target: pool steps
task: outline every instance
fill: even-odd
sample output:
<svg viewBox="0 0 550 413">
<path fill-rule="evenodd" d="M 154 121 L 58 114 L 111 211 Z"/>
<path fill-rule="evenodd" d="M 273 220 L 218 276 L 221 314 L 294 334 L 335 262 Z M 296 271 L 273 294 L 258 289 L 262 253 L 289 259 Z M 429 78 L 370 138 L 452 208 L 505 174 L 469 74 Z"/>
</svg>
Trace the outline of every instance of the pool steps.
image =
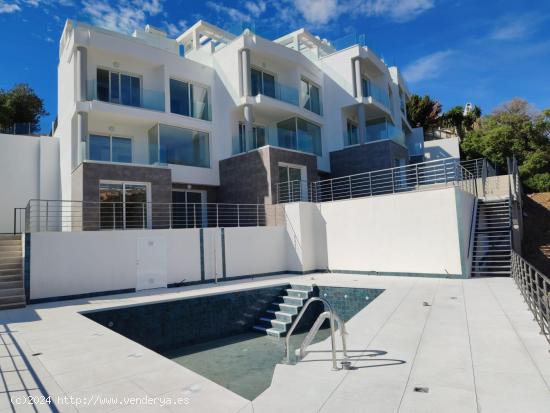
<svg viewBox="0 0 550 413">
<path fill-rule="evenodd" d="M 259 318 L 258 322 L 252 329 L 275 337 L 282 337 L 286 335 L 288 329 L 307 299 L 311 297 L 313 292 L 312 286 L 297 285 L 293 285 L 286 289 L 284 294 L 278 297 L 276 301 L 272 303 L 263 316 Z"/>
</svg>

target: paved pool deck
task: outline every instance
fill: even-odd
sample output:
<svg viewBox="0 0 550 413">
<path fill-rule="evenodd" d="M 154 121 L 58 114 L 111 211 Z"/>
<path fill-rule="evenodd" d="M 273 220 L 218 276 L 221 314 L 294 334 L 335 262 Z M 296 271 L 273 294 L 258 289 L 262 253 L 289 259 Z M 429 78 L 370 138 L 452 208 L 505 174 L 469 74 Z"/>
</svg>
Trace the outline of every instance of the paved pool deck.
<svg viewBox="0 0 550 413">
<path fill-rule="evenodd" d="M 333 274 L 317 274 L 306 276 L 268 277 L 252 281 L 233 282 L 35 305 L 22 309 L 0 311 L 0 412 L 49 411 L 70 412 L 261 412 L 499 412 L 550 412 L 550 347 L 539 330 L 513 281 L 507 277 L 466 280 Z M 329 340 L 314 345 L 305 360 L 294 366 L 277 365 L 271 387 L 252 402 L 80 315 L 82 311 L 174 299 L 277 284 L 282 282 L 307 283 L 338 286 L 381 288 L 384 292 L 348 322 L 348 345 L 354 369 L 346 371 L 331 371 Z M 20 400 L 29 395 L 39 398 L 51 396 L 56 405 L 12 405 L 9 400 Z M 147 404 L 145 397 L 157 397 L 155 404 Z M 427 388 L 427 392 L 416 392 L 415 387 Z"/>
</svg>

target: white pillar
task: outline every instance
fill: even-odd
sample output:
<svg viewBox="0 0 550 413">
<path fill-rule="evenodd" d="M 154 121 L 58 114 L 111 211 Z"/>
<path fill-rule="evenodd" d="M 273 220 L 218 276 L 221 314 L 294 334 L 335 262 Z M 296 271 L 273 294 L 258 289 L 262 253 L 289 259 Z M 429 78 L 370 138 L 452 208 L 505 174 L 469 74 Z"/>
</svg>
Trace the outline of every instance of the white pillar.
<svg viewBox="0 0 550 413">
<path fill-rule="evenodd" d="M 87 147 L 86 143 L 88 139 L 88 114 L 85 112 L 78 112 L 77 115 L 77 162 L 75 166 L 79 165 L 82 161 L 87 159 Z"/>
<path fill-rule="evenodd" d="M 76 99 L 78 101 L 83 101 L 87 100 L 87 49 L 80 46 L 76 48 L 76 74 L 77 78 Z"/>
<path fill-rule="evenodd" d="M 192 37 L 193 47 L 196 51 L 197 50 L 200 48 L 200 34 L 196 29 L 194 32 L 193 30 Z"/>
<path fill-rule="evenodd" d="M 366 122 L 365 105 L 361 103 L 357 105 L 358 126 L 359 140 L 360 145 L 361 144 L 366 143 L 367 139 L 366 132 Z"/>
<path fill-rule="evenodd" d="M 252 105 L 246 104 L 243 109 L 244 119 L 244 127 L 245 139 L 246 151 L 253 149 L 252 145 L 253 137 L 253 120 Z"/>
<path fill-rule="evenodd" d="M 241 50 L 242 74 L 242 96 L 246 97 L 251 95 L 251 89 L 250 65 L 250 50 L 246 49 Z"/>
<path fill-rule="evenodd" d="M 359 57 L 354 60 L 354 72 L 355 80 L 354 78 L 355 86 L 355 91 L 356 95 L 355 96 L 359 98 L 363 97 L 362 85 L 361 66 Z"/>
</svg>

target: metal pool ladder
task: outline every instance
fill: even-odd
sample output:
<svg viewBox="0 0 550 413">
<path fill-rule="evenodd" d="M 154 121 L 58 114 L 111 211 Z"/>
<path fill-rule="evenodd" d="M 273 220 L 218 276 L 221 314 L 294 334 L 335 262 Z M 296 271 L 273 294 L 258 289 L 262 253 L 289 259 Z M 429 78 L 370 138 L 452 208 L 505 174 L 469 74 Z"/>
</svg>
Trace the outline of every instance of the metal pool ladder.
<svg viewBox="0 0 550 413">
<path fill-rule="evenodd" d="M 345 324 L 332 308 L 332 307 L 328 301 L 320 297 L 312 297 L 306 301 L 294 322 L 292 324 L 285 338 L 286 358 L 287 364 L 291 364 L 290 357 L 290 337 L 307 309 L 312 302 L 318 301 L 322 302 L 326 311 L 320 314 L 304 339 L 300 347 L 300 358 L 305 357 L 305 350 L 309 345 L 326 319 L 330 319 L 330 328 L 332 355 L 333 370 L 338 370 L 336 358 L 336 329 L 335 325 L 337 322 L 340 332 L 344 356 L 347 358 L 347 352 L 345 334 L 346 336 Z"/>
</svg>

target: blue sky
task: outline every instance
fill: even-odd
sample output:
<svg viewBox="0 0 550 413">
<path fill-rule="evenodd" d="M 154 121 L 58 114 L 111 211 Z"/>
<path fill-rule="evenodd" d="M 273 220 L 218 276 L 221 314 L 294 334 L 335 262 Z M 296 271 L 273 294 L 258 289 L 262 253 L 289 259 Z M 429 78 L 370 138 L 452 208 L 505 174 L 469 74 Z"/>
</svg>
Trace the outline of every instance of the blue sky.
<svg viewBox="0 0 550 413">
<path fill-rule="evenodd" d="M 365 34 L 367 43 L 390 63 L 398 65 L 404 72 L 410 88 L 414 93 L 430 95 L 441 102 L 445 109 L 468 102 L 479 105 L 486 114 L 496 106 L 516 96 L 524 97 L 539 109 L 550 107 L 550 0 L 510 0 L 245 0 L 223 1 L 142 0 L 0 0 L 0 88 L 7 89 L 19 82 L 29 83 L 45 101 L 50 114 L 42 123 L 43 132 L 48 132 L 56 113 L 58 42 L 66 18 L 76 19 L 123 32 L 129 32 L 148 23 L 164 29 L 174 37 L 200 18 L 225 27 L 244 21 L 256 21 L 259 33 L 273 37 L 303 26 L 326 39 L 334 40 L 350 33 Z"/>
</svg>

